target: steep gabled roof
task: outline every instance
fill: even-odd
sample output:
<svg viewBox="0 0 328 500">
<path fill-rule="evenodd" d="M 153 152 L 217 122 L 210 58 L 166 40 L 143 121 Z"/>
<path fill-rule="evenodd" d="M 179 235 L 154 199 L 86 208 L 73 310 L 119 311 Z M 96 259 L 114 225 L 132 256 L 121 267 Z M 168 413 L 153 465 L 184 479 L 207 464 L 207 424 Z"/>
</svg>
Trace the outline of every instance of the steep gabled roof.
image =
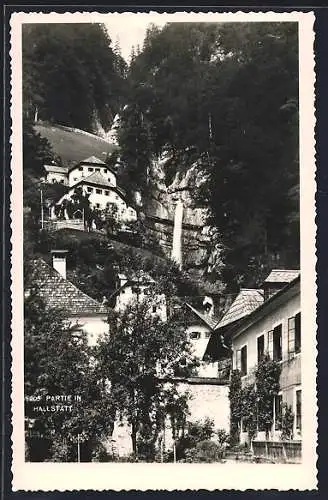
<svg viewBox="0 0 328 500">
<path fill-rule="evenodd" d="M 98 172 L 94 172 L 89 175 L 90 176 L 85 177 L 81 177 L 78 182 L 71 186 L 71 188 L 75 188 L 79 185 L 83 183 L 86 184 L 90 184 L 94 186 L 99 186 L 116 192 L 121 198 L 125 199 L 125 194 L 124 190 L 123 190 L 117 186 L 113 186 L 104 175 Z"/>
<path fill-rule="evenodd" d="M 45 172 L 61 173 L 66 175 L 68 172 L 68 168 L 57 165 L 53 164 L 55 165 L 44 165 L 44 169 L 47 171 Z"/>
<path fill-rule="evenodd" d="M 187 303 L 185 303 L 188 309 L 196 315 L 196 317 L 200 319 L 202 323 L 205 323 L 209 328 L 213 330 L 218 322 L 218 319 L 214 317 L 200 311 L 196 309 L 191 305 Z"/>
<path fill-rule="evenodd" d="M 107 164 L 102 160 L 93 155 L 92 156 L 79 162 L 81 164 L 99 165 L 101 165 L 107 167 Z"/>
<path fill-rule="evenodd" d="M 77 316 L 107 314 L 108 308 L 89 296 L 83 292 L 69 281 L 65 279 L 54 269 L 50 266 L 42 259 L 36 259 L 33 263 L 36 279 L 36 283 L 39 289 L 41 296 L 44 300 L 47 306 L 64 309 L 68 312 L 69 316 Z"/>
<path fill-rule="evenodd" d="M 241 289 L 238 295 L 227 311 L 216 326 L 215 329 L 216 330 L 233 323 L 247 316 L 264 302 L 263 291 L 256 289 Z"/>
<path fill-rule="evenodd" d="M 265 280 L 264 283 L 281 283 L 285 284 L 289 283 L 299 276 L 300 274 L 300 270 L 292 270 L 274 269 Z"/>
<path fill-rule="evenodd" d="M 93 155 L 93 156 L 87 158 L 69 167 L 68 171 L 70 172 L 75 169 L 82 165 L 88 165 L 96 167 L 96 166 L 101 167 L 99 166 L 106 168 L 111 171 L 116 176 L 116 172 L 102 160 L 97 157 Z"/>
<path fill-rule="evenodd" d="M 107 187 L 113 187 L 113 185 L 109 182 L 107 178 L 99 172 L 94 172 L 92 173 L 86 177 L 79 179 L 79 183 L 83 181 L 86 182 L 96 185 L 99 185 Z"/>
</svg>

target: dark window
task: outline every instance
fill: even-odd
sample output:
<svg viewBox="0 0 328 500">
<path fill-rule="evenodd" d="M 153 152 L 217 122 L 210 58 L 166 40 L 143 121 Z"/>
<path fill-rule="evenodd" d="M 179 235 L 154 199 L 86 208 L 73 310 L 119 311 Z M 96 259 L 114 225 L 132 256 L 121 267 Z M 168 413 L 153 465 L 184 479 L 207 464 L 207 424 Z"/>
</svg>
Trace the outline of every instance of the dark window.
<svg viewBox="0 0 328 500">
<path fill-rule="evenodd" d="M 100 168 L 95 168 L 95 172 L 100 172 Z"/>
<path fill-rule="evenodd" d="M 299 353 L 301 350 L 301 315 L 299 312 L 295 317 L 295 353 Z"/>
<path fill-rule="evenodd" d="M 135 286 L 132 287 L 132 292 L 138 294 L 140 293 L 140 288 Z"/>
<path fill-rule="evenodd" d="M 105 193 L 106 196 L 109 196 L 110 192 L 109 194 L 109 191 L 106 190 Z"/>
<path fill-rule="evenodd" d="M 194 340 L 196 339 L 200 339 L 201 335 L 200 332 L 190 332 L 190 339 Z"/>
<path fill-rule="evenodd" d="M 246 432 L 248 431 L 248 427 L 247 422 L 245 419 L 241 419 L 241 430 L 242 432 Z"/>
<path fill-rule="evenodd" d="M 296 429 L 302 430 L 301 429 L 302 425 L 301 421 L 302 417 L 302 408 L 301 395 L 302 391 L 301 390 L 297 390 L 296 393 Z"/>
<path fill-rule="evenodd" d="M 247 374 L 247 346 L 244 346 L 241 350 L 241 374 L 242 376 Z"/>
<path fill-rule="evenodd" d="M 278 361 L 282 360 L 282 326 L 281 324 L 274 328 L 273 333 L 273 360 Z"/>
<path fill-rule="evenodd" d="M 62 179 L 61 178 L 60 183 L 64 184 L 64 180 Z"/>
<path fill-rule="evenodd" d="M 276 395 L 274 399 L 274 414 L 275 430 L 281 430 L 282 418 L 282 395 Z"/>
<path fill-rule="evenodd" d="M 93 193 L 93 188 L 89 187 L 87 187 L 87 192 L 91 193 L 92 191 Z"/>
<path fill-rule="evenodd" d="M 94 169 L 90 167 L 88 169 L 89 172 L 93 172 Z"/>
<path fill-rule="evenodd" d="M 100 189 L 96 189 L 96 193 L 98 194 L 102 194 L 102 190 Z"/>
<path fill-rule="evenodd" d="M 155 313 L 156 313 L 157 309 L 157 308 L 156 304 L 155 306 L 152 306 L 152 312 Z"/>
<path fill-rule="evenodd" d="M 78 171 L 79 169 L 79 171 L 83 171 L 83 167 L 79 167 Z"/>
<path fill-rule="evenodd" d="M 105 167 L 104 169 L 104 173 L 107 173 L 107 169 Z"/>
<path fill-rule="evenodd" d="M 264 357 L 264 335 L 261 335 L 261 336 L 257 338 L 257 358 L 259 364 L 263 359 Z"/>
<path fill-rule="evenodd" d="M 100 208 L 100 204 L 98 203 L 96 203 L 96 208 Z"/>
<path fill-rule="evenodd" d="M 209 338 L 211 336 L 211 332 L 210 331 L 206 331 L 208 332 L 205 332 L 205 338 Z"/>
</svg>

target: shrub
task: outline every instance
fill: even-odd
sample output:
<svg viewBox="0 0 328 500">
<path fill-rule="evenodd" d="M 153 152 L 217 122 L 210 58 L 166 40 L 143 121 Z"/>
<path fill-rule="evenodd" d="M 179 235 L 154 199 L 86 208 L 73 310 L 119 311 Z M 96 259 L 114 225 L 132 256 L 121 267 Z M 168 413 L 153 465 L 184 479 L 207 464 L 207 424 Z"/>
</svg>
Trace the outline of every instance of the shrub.
<svg viewBox="0 0 328 500">
<path fill-rule="evenodd" d="M 213 441 L 209 440 L 198 442 L 195 448 L 188 449 L 185 453 L 186 457 L 186 462 L 193 463 L 209 463 L 221 461 L 223 457 L 223 447 Z"/>
</svg>

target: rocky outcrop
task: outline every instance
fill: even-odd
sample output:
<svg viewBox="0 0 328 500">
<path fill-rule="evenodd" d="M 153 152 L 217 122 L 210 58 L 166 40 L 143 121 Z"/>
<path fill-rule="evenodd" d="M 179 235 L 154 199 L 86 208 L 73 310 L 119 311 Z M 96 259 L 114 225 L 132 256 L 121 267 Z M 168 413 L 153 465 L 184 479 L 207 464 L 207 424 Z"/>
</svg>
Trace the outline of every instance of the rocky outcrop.
<svg viewBox="0 0 328 500">
<path fill-rule="evenodd" d="M 183 268 L 194 269 L 202 272 L 207 271 L 213 247 L 210 227 L 206 225 L 207 209 L 200 206 L 197 200 L 197 191 L 206 180 L 204 172 L 197 162 L 184 171 L 177 171 L 172 182 L 168 185 L 165 184 L 165 166 L 169 158 L 165 156 L 153 164 L 150 174 L 149 195 L 143 206 L 147 227 L 162 247 L 168 257 L 171 257 L 174 219 L 177 202 L 179 199 L 183 204 L 182 247 Z"/>
</svg>

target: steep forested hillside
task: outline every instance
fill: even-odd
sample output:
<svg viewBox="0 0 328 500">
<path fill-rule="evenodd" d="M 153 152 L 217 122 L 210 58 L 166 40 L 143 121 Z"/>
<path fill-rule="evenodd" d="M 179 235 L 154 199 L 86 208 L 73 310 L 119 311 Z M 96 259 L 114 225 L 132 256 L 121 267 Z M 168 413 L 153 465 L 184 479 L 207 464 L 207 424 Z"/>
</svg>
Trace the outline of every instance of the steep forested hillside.
<svg viewBox="0 0 328 500">
<path fill-rule="evenodd" d="M 25 116 L 49 121 L 63 125 L 72 126 L 89 131 L 96 131 L 100 126 L 106 130 L 109 128 L 115 115 L 121 106 L 125 80 L 126 63 L 122 58 L 111 46 L 111 41 L 105 28 L 101 25 L 95 23 L 77 24 L 50 24 L 23 24 L 23 87 Z"/>
<path fill-rule="evenodd" d="M 228 290 L 234 291 L 240 286 L 258 285 L 270 267 L 295 267 L 299 265 L 299 174 L 298 151 L 298 35 L 296 23 L 171 23 L 161 28 L 150 26 L 143 46 L 138 55 L 134 55 L 128 68 L 118 53 L 111 48 L 109 37 L 101 25 L 31 25 L 24 28 L 24 51 L 23 56 L 25 116 L 31 119 L 38 118 L 87 130 L 108 129 L 116 112 L 120 114 L 119 142 L 120 148 L 120 180 L 129 191 L 141 191 L 145 209 L 158 193 L 158 159 L 165 153 L 167 161 L 161 164 L 161 196 L 165 198 L 165 187 L 177 186 L 177 197 L 185 175 L 196 164 L 204 181 L 195 186 L 186 186 L 195 208 L 208 208 L 207 224 L 216 229 L 213 247 L 219 248 L 215 280 L 224 282 Z M 181 183 L 176 182 L 178 173 Z"/>
<path fill-rule="evenodd" d="M 129 91 L 126 109 L 122 116 L 120 139 L 122 157 L 130 183 L 136 183 L 147 195 L 153 184 L 148 174 L 154 158 L 165 151 L 172 155 L 165 172 L 167 184 L 171 182 L 177 171 L 188 170 L 194 161 L 200 163 L 207 179 L 199 193 L 193 193 L 200 206 L 210 206 L 210 223 L 218 228 L 220 243 L 224 246 L 222 272 L 222 278 L 229 285 L 255 285 L 272 265 L 293 267 L 298 265 L 299 256 L 298 203 L 298 47 L 297 23 L 227 23 L 223 24 L 171 23 L 160 29 L 156 27 L 149 28 L 142 52 L 131 63 L 128 76 Z"/>
</svg>

